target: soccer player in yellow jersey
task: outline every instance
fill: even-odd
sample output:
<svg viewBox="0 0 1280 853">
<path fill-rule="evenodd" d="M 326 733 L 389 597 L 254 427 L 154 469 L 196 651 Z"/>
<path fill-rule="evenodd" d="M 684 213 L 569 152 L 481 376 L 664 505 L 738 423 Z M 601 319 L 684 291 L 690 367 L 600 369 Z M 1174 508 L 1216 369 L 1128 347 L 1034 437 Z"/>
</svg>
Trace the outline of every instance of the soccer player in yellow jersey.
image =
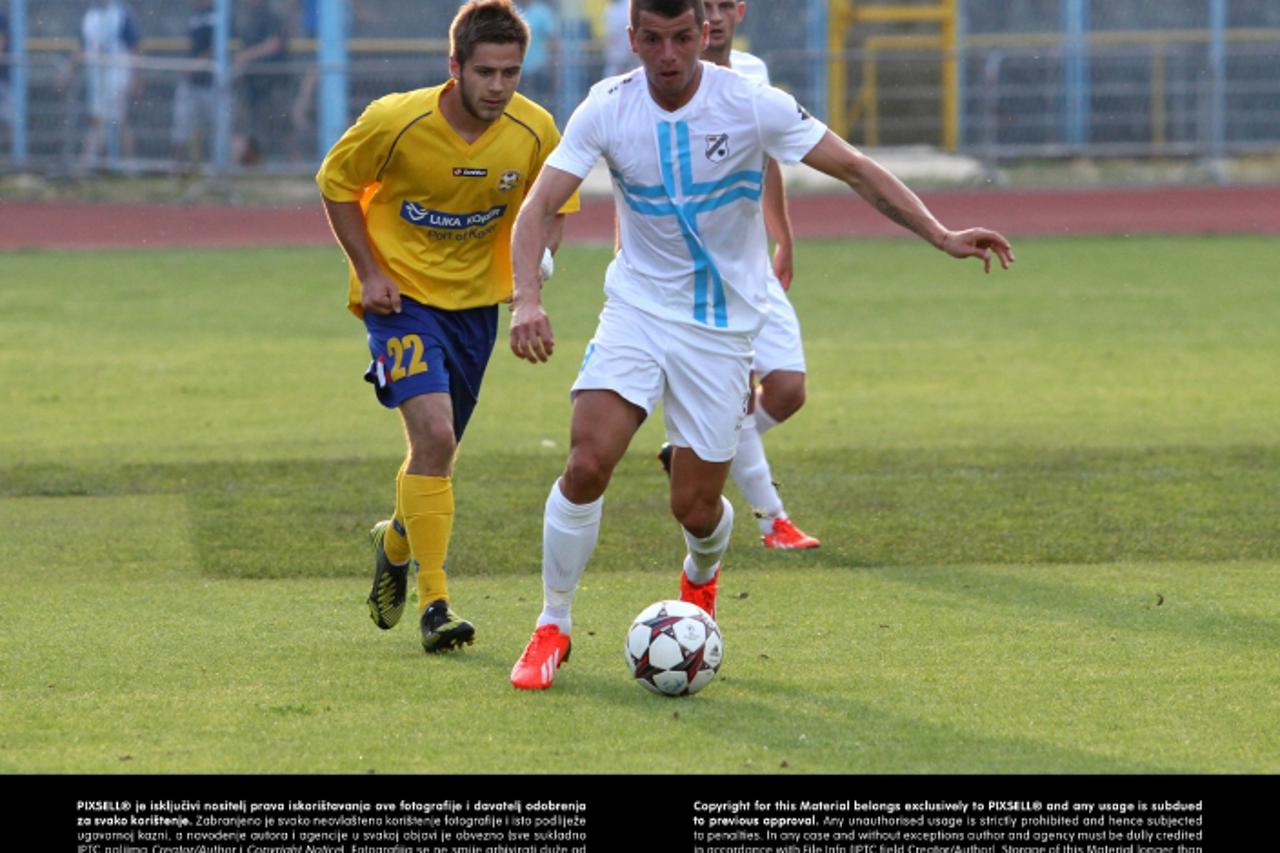
<svg viewBox="0 0 1280 853">
<path fill-rule="evenodd" d="M 368 602 L 372 619 L 383 630 L 395 626 L 403 613 L 410 562 L 415 562 L 422 645 L 429 654 L 472 643 L 476 629 L 450 607 L 445 565 L 454 512 L 452 473 L 456 449 L 473 409 L 496 336 L 497 304 L 511 299 L 510 230 L 520 204 L 560 136 L 547 111 L 515 92 L 530 32 L 510 0 L 473 0 L 462 5 L 450 27 L 450 80 L 442 85 L 389 95 L 373 102 L 328 153 L 316 177 L 331 226 L 350 263 L 349 309 L 366 323 L 372 362 L 365 376 L 383 405 L 400 411 L 408 444 L 408 455 L 397 476 L 395 514 L 372 529 L 376 573 Z M 551 254 L 559 243 L 558 226 L 544 254 L 542 277 L 551 275 Z M 577 210 L 576 197 L 561 212 Z"/>
</svg>

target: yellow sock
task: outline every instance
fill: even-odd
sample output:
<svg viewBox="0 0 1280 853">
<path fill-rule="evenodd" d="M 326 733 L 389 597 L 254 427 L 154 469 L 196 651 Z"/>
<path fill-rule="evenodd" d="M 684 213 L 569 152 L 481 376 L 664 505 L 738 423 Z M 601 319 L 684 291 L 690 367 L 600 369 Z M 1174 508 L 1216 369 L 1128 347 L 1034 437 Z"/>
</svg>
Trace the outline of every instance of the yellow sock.
<svg viewBox="0 0 1280 853">
<path fill-rule="evenodd" d="M 454 516 L 454 503 L 450 477 L 440 477 L 405 474 L 399 480 L 398 511 L 403 514 L 408 542 L 417 566 L 418 606 L 419 614 L 436 599 L 448 599 L 447 580 L 444 567 Z"/>
<path fill-rule="evenodd" d="M 397 473 L 396 482 L 396 492 L 397 498 L 395 511 L 384 537 L 383 546 L 388 559 L 396 565 L 401 565 L 407 562 L 411 556 L 411 551 L 406 530 L 403 511 L 399 502 L 400 486 L 407 464 L 407 459 Z"/>
<path fill-rule="evenodd" d="M 411 558 L 411 551 L 403 518 L 398 511 L 391 521 L 384 536 L 383 547 L 389 561 L 398 566 L 404 565 Z"/>
</svg>

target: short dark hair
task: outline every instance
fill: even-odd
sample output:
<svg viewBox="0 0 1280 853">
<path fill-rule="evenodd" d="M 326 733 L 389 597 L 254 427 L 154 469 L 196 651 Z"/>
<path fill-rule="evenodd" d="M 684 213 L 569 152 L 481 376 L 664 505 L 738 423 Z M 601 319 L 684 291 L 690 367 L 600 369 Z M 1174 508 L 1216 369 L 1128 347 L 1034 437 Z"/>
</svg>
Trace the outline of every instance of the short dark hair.
<svg viewBox="0 0 1280 853">
<path fill-rule="evenodd" d="M 680 16 L 690 9 L 694 11 L 696 24 L 700 29 L 705 20 L 702 0 L 630 0 L 630 24 L 633 29 L 638 28 L 638 22 L 640 13 L 645 11 L 652 12 L 666 18 L 675 18 Z"/>
<path fill-rule="evenodd" d="M 450 56 L 462 66 L 471 58 L 480 43 L 506 44 L 517 43 L 523 57 L 530 39 L 529 28 L 515 7 L 511 0 L 470 0 L 460 7 L 450 27 Z"/>
</svg>

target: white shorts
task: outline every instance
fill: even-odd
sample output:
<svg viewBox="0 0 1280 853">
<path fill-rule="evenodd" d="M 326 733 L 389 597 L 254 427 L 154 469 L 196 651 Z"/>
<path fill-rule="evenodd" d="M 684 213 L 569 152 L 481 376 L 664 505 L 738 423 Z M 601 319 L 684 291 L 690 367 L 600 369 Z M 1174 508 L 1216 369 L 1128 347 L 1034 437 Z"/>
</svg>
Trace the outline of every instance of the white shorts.
<svg viewBox="0 0 1280 853">
<path fill-rule="evenodd" d="M 690 447 L 700 459 L 711 462 L 728 462 L 735 456 L 741 422 L 746 410 L 752 352 L 751 337 L 672 323 L 613 300 L 607 300 L 571 393 L 587 390 L 611 390 L 649 414 L 662 402 L 667 438 L 675 446 Z"/>
<path fill-rule="evenodd" d="M 104 123 L 119 123 L 124 121 L 127 105 L 127 98 L 131 77 L 131 67 L 123 61 L 91 60 L 86 68 L 88 107 L 90 116 Z"/>
<path fill-rule="evenodd" d="M 755 339 L 755 355 L 753 369 L 758 379 L 776 370 L 807 372 L 798 317 L 778 279 L 770 271 L 767 288 L 770 312 L 766 322 Z"/>
</svg>

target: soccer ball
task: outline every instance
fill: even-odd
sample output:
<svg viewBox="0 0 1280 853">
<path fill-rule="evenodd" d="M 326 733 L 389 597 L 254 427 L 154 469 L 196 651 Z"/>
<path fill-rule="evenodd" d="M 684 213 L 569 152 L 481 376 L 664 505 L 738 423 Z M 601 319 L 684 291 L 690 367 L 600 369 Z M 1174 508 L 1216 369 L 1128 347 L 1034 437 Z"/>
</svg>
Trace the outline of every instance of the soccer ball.
<svg viewBox="0 0 1280 853">
<path fill-rule="evenodd" d="M 627 663 L 636 681 L 653 692 L 673 696 L 691 695 L 702 689 L 713 679 L 721 664 L 723 656 L 723 640 L 717 624 L 706 611 L 690 602 L 663 600 L 655 603 L 644 609 L 635 619 L 628 630 L 625 651 Z"/>
</svg>

